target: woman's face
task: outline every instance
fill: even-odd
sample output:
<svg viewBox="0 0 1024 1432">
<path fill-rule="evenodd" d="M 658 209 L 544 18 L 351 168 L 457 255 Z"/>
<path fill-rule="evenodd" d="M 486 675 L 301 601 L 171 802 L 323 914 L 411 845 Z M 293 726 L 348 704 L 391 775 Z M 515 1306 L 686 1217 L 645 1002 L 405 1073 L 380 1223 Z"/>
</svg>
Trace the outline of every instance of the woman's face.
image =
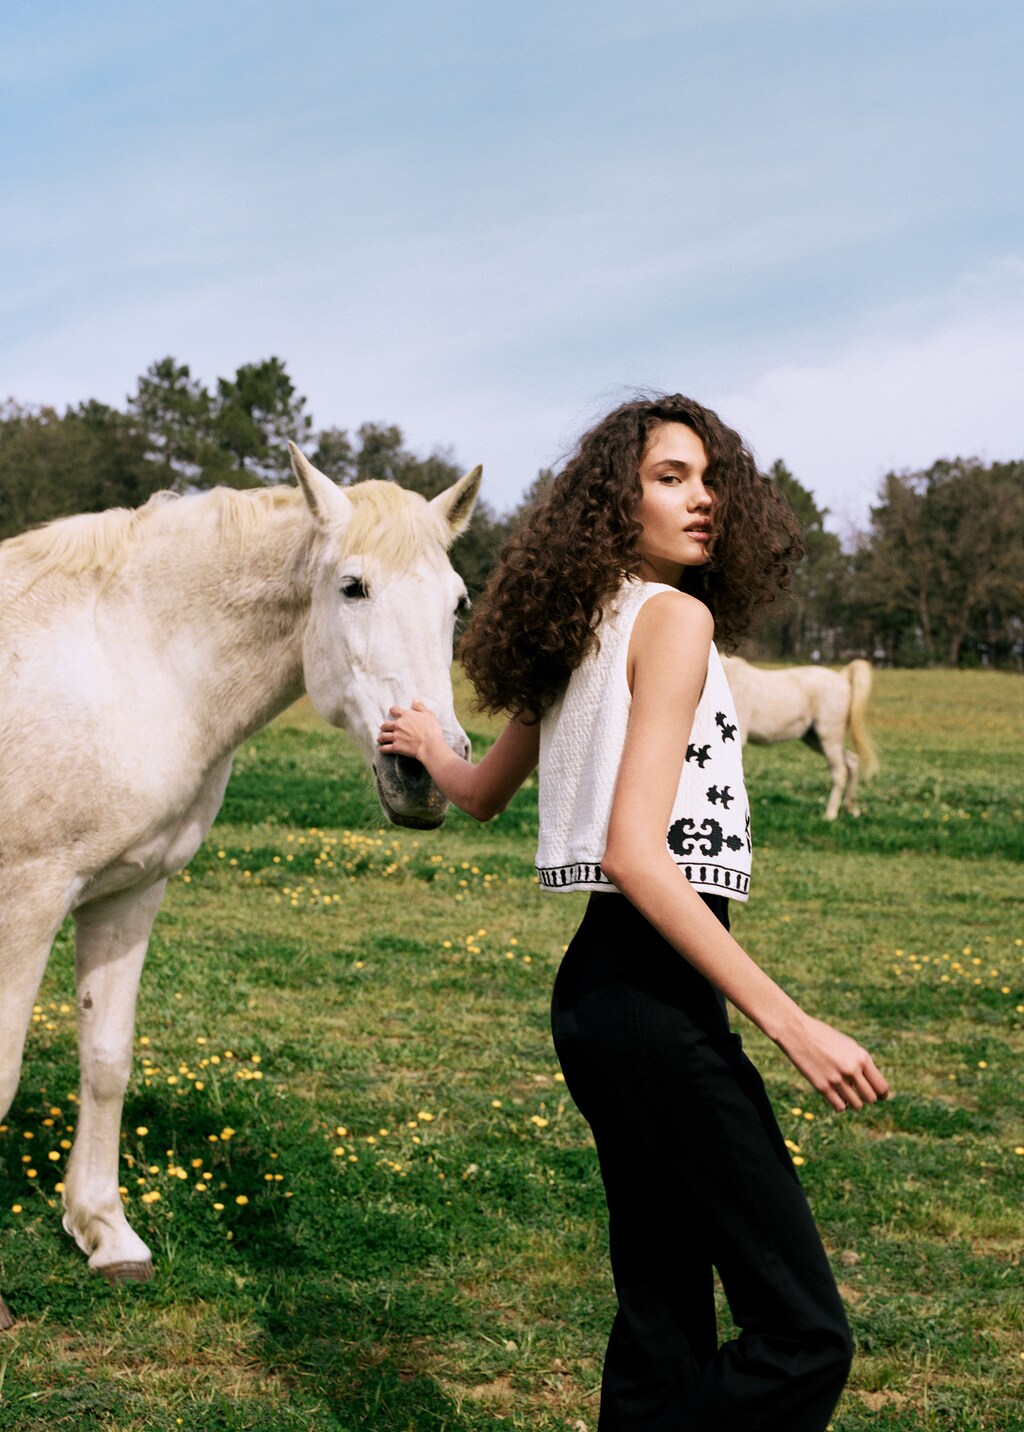
<svg viewBox="0 0 1024 1432">
<path fill-rule="evenodd" d="M 713 493 L 703 479 L 709 462 L 702 441 L 690 427 L 680 422 L 663 422 L 651 432 L 639 469 L 642 493 L 637 515 L 644 528 L 641 546 L 646 568 L 644 576 L 678 587 L 684 568 L 700 566 L 707 561 L 714 501 Z"/>
</svg>

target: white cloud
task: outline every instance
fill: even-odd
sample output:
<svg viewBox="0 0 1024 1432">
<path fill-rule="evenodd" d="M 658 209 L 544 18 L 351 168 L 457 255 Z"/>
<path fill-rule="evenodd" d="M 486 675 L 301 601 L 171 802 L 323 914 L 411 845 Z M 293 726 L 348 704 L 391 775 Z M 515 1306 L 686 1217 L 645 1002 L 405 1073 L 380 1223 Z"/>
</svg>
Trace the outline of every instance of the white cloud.
<svg viewBox="0 0 1024 1432">
<path fill-rule="evenodd" d="M 863 522 L 882 476 L 889 470 L 925 467 L 941 457 L 974 456 L 990 461 L 1024 457 L 1024 262 L 1010 260 L 985 273 L 965 276 L 947 298 L 944 314 L 927 325 L 906 310 L 831 356 L 813 364 L 788 363 L 766 370 L 748 387 L 721 396 L 719 409 L 751 439 L 763 464 L 780 455 L 799 479 L 832 511 L 836 527 Z M 999 292 L 1004 300 L 998 307 L 992 301 Z"/>
</svg>

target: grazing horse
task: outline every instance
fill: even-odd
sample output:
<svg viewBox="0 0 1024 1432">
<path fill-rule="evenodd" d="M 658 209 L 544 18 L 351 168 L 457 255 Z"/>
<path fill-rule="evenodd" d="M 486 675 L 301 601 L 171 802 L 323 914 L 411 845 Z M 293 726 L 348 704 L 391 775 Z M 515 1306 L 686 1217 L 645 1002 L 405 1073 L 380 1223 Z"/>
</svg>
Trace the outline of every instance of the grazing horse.
<svg viewBox="0 0 1024 1432">
<path fill-rule="evenodd" d="M 722 657 L 736 708 L 743 743 L 768 744 L 799 738 L 826 758 L 833 783 L 825 811 L 825 820 L 836 819 L 841 802 L 852 816 L 860 815 L 856 795 L 859 773 L 867 780 L 878 771 L 878 760 L 866 727 L 866 710 L 872 686 L 872 669 L 868 661 L 857 658 L 840 671 L 811 666 L 776 670 L 760 670 L 738 657 Z M 847 732 L 854 743 L 855 753 L 844 746 Z"/>
<path fill-rule="evenodd" d="M 149 933 L 168 878 L 192 858 L 220 808 L 236 747 L 306 691 L 322 718 L 349 729 L 374 769 L 383 810 L 395 824 L 427 829 L 442 823 L 447 803 L 418 761 L 378 755 L 375 737 L 391 706 L 419 696 L 437 713 L 451 749 L 467 756 L 470 744 L 455 717 L 450 676 L 456 609 L 466 601 L 465 586 L 450 565 L 446 550 L 469 521 L 479 486 L 479 467 L 430 502 L 389 482 L 367 482 L 342 491 L 291 446 L 298 488 L 156 495 L 141 508 L 65 518 L 0 544 L 0 1104 L 2 1121 L 16 1092 L 28 1023 L 52 943 L 65 915 L 74 914 L 81 1091 L 77 1129 L 64 1176 L 63 1226 L 110 1284 L 151 1277 L 151 1252 L 126 1221 L 118 1186 L 119 1129 L 132 1052 L 136 996 Z M 0 1297 L 0 1329 L 13 1320 Z"/>
</svg>

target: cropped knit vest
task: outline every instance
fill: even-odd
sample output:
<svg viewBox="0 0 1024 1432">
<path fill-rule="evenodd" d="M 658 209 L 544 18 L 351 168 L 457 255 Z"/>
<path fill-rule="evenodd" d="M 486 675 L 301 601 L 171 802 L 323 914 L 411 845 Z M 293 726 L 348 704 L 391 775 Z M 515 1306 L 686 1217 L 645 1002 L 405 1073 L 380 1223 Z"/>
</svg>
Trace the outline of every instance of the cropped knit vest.
<svg viewBox="0 0 1024 1432">
<path fill-rule="evenodd" d="M 623 752 L 632 701 L 626 673 L 629 639 L 638 613 L 645 602 L 671 586 L 628 578 L 610 602 L 598 630 L 599 643 L 574 670 L 560 699 L 543 715 L 540 732 L 538 878 L 543 887 L 559 890 L 616 890 L 601 869 L 617 775 Z M 748 897 L 751 865 L 750 815 L 743 779 L 740 735 L 732 697 L 717 650 L 712 643 L 705 683 L 694 717 L 666 839 L 671 856 L 695 888 L 743 901 Z"/>
</svg>

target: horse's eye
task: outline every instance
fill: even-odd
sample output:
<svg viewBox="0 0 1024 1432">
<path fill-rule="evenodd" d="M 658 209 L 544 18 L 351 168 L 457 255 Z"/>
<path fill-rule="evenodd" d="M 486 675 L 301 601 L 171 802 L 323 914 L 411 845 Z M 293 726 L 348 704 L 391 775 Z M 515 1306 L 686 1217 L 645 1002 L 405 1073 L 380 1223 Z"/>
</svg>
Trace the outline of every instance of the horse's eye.
<svg viewBox="0 0 1024 1432">
<path fill-rule="evenodd" d="M 344 596 L 349 599 L 362 599 L 367 597 L 368 593 L 363 581 L 359 578 L 350 578 L 342 583 L 341 591 Z"/>
<path fill-rule="evenodd" d="M 471 602 L 467 594 L 463 594 L 460 598 L 457 604 L 456 611 L 456 616 L 463 616 L 468 613 L 471 608 Z"/>
</svg>

